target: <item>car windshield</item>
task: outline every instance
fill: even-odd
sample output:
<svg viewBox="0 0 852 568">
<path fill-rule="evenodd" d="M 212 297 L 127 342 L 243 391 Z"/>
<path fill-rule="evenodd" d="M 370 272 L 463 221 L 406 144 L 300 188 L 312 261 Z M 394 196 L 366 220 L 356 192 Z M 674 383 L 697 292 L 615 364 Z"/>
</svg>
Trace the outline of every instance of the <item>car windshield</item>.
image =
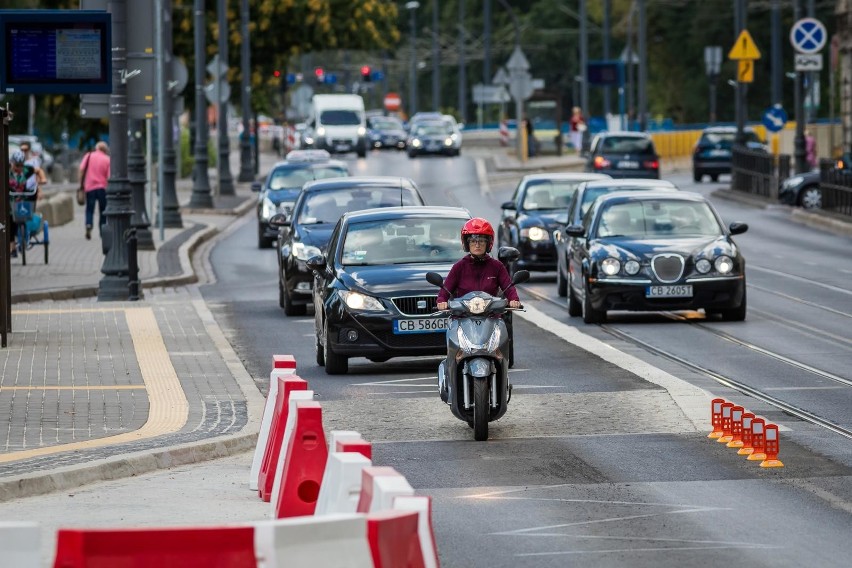
<svg viewBox="0 0 852 568">
<path fill-rule="evenodd" d="M 307 168 L 281 168 L 274 170 L 269 181 L 268 186 L 270 190 L 300 189 L 308 181 L 332 178 L 343 177 L 348 175 L 347 169 L 334 166 L 327 167 Z"/>
<path fill-rule="evenodd" d="M 649 139 L 645 138 L 631 137 L 607 136 L 601 142 L 601 151 L 605 153 L 626 153 L 649 154 L 654 154 L 654 149 L 653 142 Z"/>
<path fill-rule="evenodd" d="M 399 187 L 366 187 L 360 186 L 355 188 L 344 188 L 332 190 L 314 191 L 307 194 L 298 217 L 298 224 L 315 224 L 336 223 L 345 212 L 374 208 L 418 205 L 422 204 L 417 198 L 415 193 L 409 189 L 403 189 Z"/>
<path fill-rule="evenodd" d="M 522 209 L 527 210 L 543 210 L 566 209 L 575 193 L 580 181 L 556 180 L 536 180 L 528 183 L 524 199 L 522 205 Z"/>
<path fill-rule="evenodd" d="M 420 217 L 416 218 L 401 218 L 350 224 L 344 239 L 342 250 L 342 265 L 377 265 L 423 263 L 453 263 L 464 255 L 459 236 L 466 219 L 450 219 L 438 217 Z"/>
<path fill-rule="evenodd" d="M 321 113 L 321 124 L 328 126 L 349 126 L 362 124 L 359 113 L 354 110 L 328 110 Z"/>
<path fill-rule="evenodd" d="M 434 122 L 436 123 L 421 124 L 417 125 L 414 133 L 421 136 L 440 135 L 444 135 L 452 133 L 452 126 L 448 123 Z"/>
<path fill-rule="evenodd" d="M 655 238 L 660 237 L 717 237 L 723 234 L 719 224 L 709 205 L 703 202 L 696 202 L 676 200 L 644 200 L 638 201 L 614 203 L 603 209 L 598 214 L 597 237 Z"/>
<path fill-rule="evenodd" d="M 613 187 L 599 187 L 587 188 L 582 196 L 581 209 L 581 217 L 584 217 L 594 201 L 599 197 L 616 191 L 646 191 L 656 189 L 656 188 L 646 186 L 644 187 L 622 187 L 617 186 Z"/>
</svg>

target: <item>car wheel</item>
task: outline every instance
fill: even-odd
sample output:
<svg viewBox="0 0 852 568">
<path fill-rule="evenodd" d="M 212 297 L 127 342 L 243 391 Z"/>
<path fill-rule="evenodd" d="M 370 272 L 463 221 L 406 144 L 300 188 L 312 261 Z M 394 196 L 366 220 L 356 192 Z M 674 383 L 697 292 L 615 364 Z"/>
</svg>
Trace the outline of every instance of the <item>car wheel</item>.
<svg viewBox="0 0 852 568">
<path fill-rule="evenodd" d="M 806 210 L 812 210 L 821 209 L 822 203 L 822 197 L 821 190 L 819 186 L 812 185 L 802 189 L 799 196 L 799 205 Z"/>
<path fill-rule="evenodd" d="M 329 330 L 326 324 L 324 336 L 325 339 L 324 346 L 325 369 L 327 374 L 331 375 L 346 374 L 348 371 L 348 357 L 342 356 L 335 353 L 330 346 L 329 339 Z"/>
<path fill-rule="evenodd" d="M 316 361 L 317 365 L 321 366 L 325 366 L 325 361 L 324 348 L 319 336 L 317 333 L 315 340 L 315 345 Z"/>
<path fill-rule="evenodd" d="M 717 174 L 713 174 L 709 177 L 711 177 L 712 182 L 718 182 L 719 178 L 719 175 Z"/>
<path fill-rule="evenodd" d="M 272 241 L 264 236 L 264 229 L 262 225 L 258 223 L 257 245 L 259 249 L 271 248 Z"/>
<path fill-rule="evenodd" d="M 281 289 L 280 292 L 280 304 L 287 316 L 298 316 L 305 315 L 307 311 L 307 306 L 303 304 L 294 304 L 291 296 L 286 284 L 286 278 L 283 278 L 281 283 L 279 285 Z"/>
<path fill-rule="evenodd" d="M 559 297 L 566 297 L 568 288 L 566 279 L 563 277 L 561 268 L 557 265 L 557 277 L 556 281 L 557 285 L 557 292 Z"/>
<path fill-rule="evenodd" d="M 606 310 L 597 310 L 592 307 L 591 302 L 591 295 L 587 288 L 582 305 L 582 316 L 584 323 L 588 324 L 603 323 L 606 321 Z"/>
<path fill-rule="evenodd" d="M 719 310 L 723 321 L 743 321 L 746 319 L 747 307 L 746 294 L 744 289 L 742 302 L 738 307 L 724 310 Z"/>
<path fill-rule="evenodd" d="M 569 281 L 567 293 L 568 293 L 568 310 L 569 316 L 574 317 L 578 317 L 582 315 L 582 307 L 575 294 L 570 281 L 571 277 L 569 272 Z"/>
<path fill-rule="evenodd" d="M 358 150 L 357 152 L 357 156 L 360 158 L 365 158 L 367 154 L 366 150 Z"/>
<path fill-rule="evenodd" d="M 701 172 L 695 171 L 693 173 L 693 179 L 695 183 L 701 183 L 702 181 L 703 175 Z"/>
<path fill-rule="evenodd" d="M 411 160 L 412 159 L 416 157 L 416 153 L 414 152 L 408 152 L 408 156 Z"/>
<path fill-rule="evenodd" d="M 286 307 L 285 298 L 284 286 L 280 278 L 279 276 L 279 305 L 282 309 Z"/>
</svg>

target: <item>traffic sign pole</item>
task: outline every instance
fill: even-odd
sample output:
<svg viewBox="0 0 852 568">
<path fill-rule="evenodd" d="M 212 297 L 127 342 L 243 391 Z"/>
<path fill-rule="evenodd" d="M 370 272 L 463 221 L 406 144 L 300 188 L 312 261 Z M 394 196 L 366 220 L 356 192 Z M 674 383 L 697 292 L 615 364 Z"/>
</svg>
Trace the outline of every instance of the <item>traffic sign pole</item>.
<svg viewBox="0 0 852 568">
<path fill-rule="evenodd" d="M 801 18 L 801 8 L 798 1 L 794 5 L 794 14 L 795 22 L 790 31 L 790 41 L 797 54 L 812 55 L 818 54 L 826 44 L 827 34 L 825 27 L 821 22 L 811 17 Z M 797 66 L 795 90 L 795 99 L 796 133 L 794 143 L 795 169 L 796 173 L 803 173 L 808 171 L 805 131 L 805 124 L 807 120 L 804 107 L 803 78 L 803 71 L 797 70 L 802 67 L 797 59 Z"/>
</svg>

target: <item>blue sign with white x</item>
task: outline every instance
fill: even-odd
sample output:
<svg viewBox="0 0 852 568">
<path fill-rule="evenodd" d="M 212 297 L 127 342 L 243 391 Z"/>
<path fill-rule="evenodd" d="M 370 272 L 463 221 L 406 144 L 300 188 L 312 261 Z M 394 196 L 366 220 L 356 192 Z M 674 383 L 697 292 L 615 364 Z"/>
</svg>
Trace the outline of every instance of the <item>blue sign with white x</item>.
<svg viewBox="0 0 852 568">
<path fill-rule="evenodd" d="M 790 30 L 790 41 L 795 50 L 800 53 L 809 54 L 815 54 L 822 50 L 826 43 L 827 39 L 827 32 L 825 27 L 820 21 L 813 18 L 804 18 L 797 21 Z"/>
</svg>

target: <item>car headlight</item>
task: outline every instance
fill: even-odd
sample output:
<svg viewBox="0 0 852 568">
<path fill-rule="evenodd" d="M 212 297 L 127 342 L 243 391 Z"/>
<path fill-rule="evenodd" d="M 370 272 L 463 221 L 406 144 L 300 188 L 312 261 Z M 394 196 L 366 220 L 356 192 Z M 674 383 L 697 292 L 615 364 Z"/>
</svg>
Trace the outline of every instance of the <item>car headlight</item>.
<svg viewBox="0 0 852 568">
<path fill-rule="evenodd" d="M 624 266 L 624 271 L 629 275 L 636 275 L 639 271 L 641 267 L 639 262 L 635 260 L 628 260 Z"/>
<path fill-rule="evenodd" d="M 361 311 L 384 311 L 384 307 L 377 298 L 352 291 L 339 291 L 338 293 L 348 308 Z"/>
<path fill-rule="evenodd" d="M 316 132 L 318 136 L 324 136 L 326 132 L 325 128 L 323 127 L 319 127 Z"/>
<path fill-rule="evenodd" d="M 366 129 L 362 126 L 357 129 L 357 134 L 360 136 L 364 136 L 366 132 Z"/>
<path fill-rule="evenodd" d="M 697 261 L 695 265 L 697 271 L 702 274 L 705 274 L 711 270 L 712 266 L 709 260 L 702 258 Z"/>
<path fill-rule="evenodd" d="M 733 261 L 730 257 L 726 256 L 721 256 L 716 258 L 714 262 L 714 266 L 717 272 L 721 274 L 726 274 L 730 273 L 733 269 L 734 265 Z"/>
<path fill-rule="evenodd" d="M 522 228 L 520 233 L 521 237 L 526 238 L 533 241 L 540 241 L 549 239 L 549 232 L 545 228 L 539 227 Z"/>
<path fill-rule="evenodd" d="M 320 249 L 314 246 L 308 245 L 301 242 L 297 242 L 293 244 L 292 249 L 293 254 L 297 259 L 305 261 L 314 256 L 320 255 L 321 253 Z"/>
<path fill-rule="evenodd" d="M 411 145 L 416 148 L 419 148 L 421 145 L 421 141 L 418 139 L 416 138 L 412 140 Z"/>
<path fill-rule="evenodd" d="M 261 213 L 261 217 L 265 222 L 273 215 L 277 212 L 277 207 L 268 197 L 264 197 L 262 202 Z"/>
<path fill-rule="evenodd" d="M 801 176 L 795 176 L 786 180 L 782 183 L 782 187 L 787 188 L 795 187 L 803 182 L 804 178 Z"/>
<path fill-rule="evenodd" d="M 601 268 L 604 273 L 609 276 L 614 276 L 620 271 L 621 265 L 620 261 L 614 258 L 610 257 L 605 259 L 601 262 Z"/>
<path fill-rule="evenodd" d="M 470 341 L 465 335 L 462 327 L 458 327 L 457 340 L 460 348 L 466 353 L 482 350 L 491 351 L 495 351 L 499 345 L 501 336 L 500 328 L 495 326 L 491 336 L 485 344 L 477 344 Z"/>
<path fill-rule="evenodd" d="M 458 135 L 454 133 L 455 134 L 451 134 L 450 137 L 451 140 L 456 141 L 458 139 Z"/>
<path fill-rule="evenodd" d="M 453 144 L 453 139 L 448 137 L 448 138 L 445 139 L 444 144 L 446 146 L 452 146 Z"/>
<path fill-rule="evenodd" d="M 487 300 L 483 298 L 479 297 L 475 297 L 470 300 L 464 301 L 462 302 L 471 313 L 476 314 L 480 314 L 484 312 L 490 304 L 492 300 Z"/>
</svg>

